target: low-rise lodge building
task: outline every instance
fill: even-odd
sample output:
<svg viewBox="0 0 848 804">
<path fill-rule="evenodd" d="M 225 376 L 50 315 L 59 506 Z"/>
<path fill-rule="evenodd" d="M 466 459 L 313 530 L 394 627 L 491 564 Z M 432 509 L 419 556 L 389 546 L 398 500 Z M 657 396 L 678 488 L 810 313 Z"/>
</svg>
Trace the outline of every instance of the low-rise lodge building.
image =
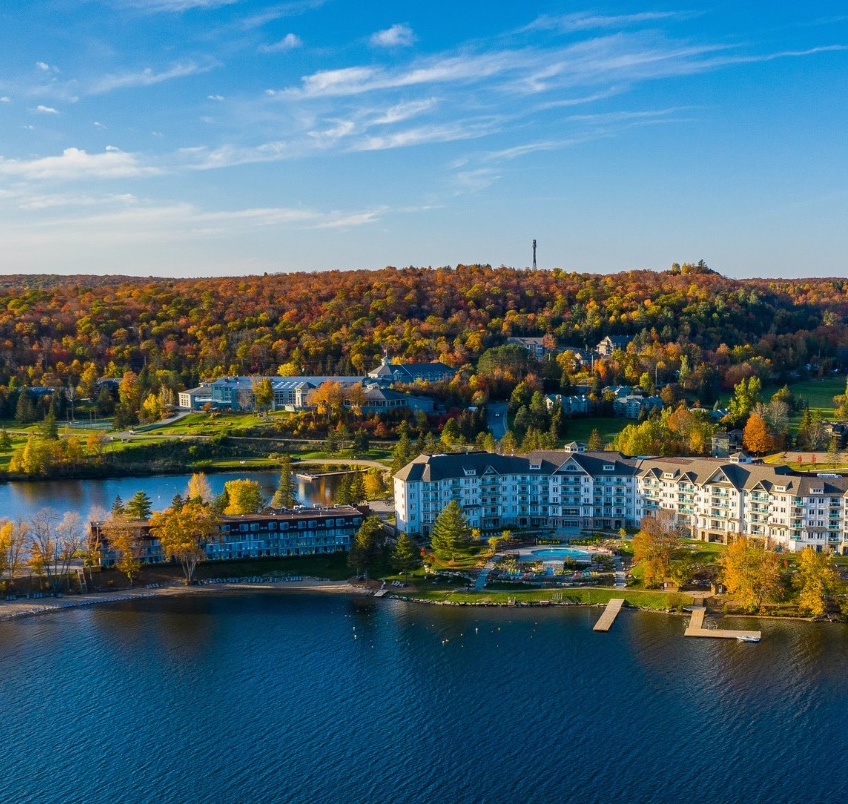
<svg viewBox="0 0 848 804">
<path fill-rule="evenodd" d="M 363 522 L 367 510 L 352 506 L 334 506 L 330 507 L 298 507 L 292 510 L 268 510 L 262 513 L 220 517 L 218 535 L 207 542 L 205 546 L 207 560 L 217 560 L 315 555 L 348 551 L 352 541 Z M 140 557 L 143 564 L 156 564 L 165 560 L 160 542 L 151 530 L 149 519 L 117 523 L 106 520 L 90 523 L 90 538 L 94 544 L 100 543 L 100 565 L 106 567 L 114 565 L 116 555 L 109 547 L 109 535 L 116 527 L 136 529 L 141 537 Z"/>
</svg>

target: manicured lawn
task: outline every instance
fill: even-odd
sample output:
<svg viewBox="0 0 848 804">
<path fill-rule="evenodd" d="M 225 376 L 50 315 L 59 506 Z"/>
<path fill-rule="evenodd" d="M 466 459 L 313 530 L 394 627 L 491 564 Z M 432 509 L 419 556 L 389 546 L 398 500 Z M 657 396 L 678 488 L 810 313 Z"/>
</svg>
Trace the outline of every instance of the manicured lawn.
<svg viewBox="0 0 848 804">
<path fill-rule="evenodd" d="M 481 592 L 470 592 L 420 585 L 415 589 L 402 589 L 399 594 L 422 600 L 439 601 L 454 603 L 483 603 L 504 605 L 512 601 L 523 603 L 555 602 L 581 604 L 606 604 L 611 598 L 624 598 L 627 604 L 644 608 L 669 610 L 684 605 L 691 605 L 693 599 L 685 593 L 654 592 L 639 590 L 583 587 L 579 588 L 565 588 L 561 590 L 545 589 L 520 591 L 510 590 L 499 592 L 487 589 Z"/>
<path fill-rule="evenodd" d="M 589 417 L 569 419 L 566 433 L 564 437 L 566 442 L 575 441 L 586 443 L 594 429 L 598 429 L 605 443 L 609 442 L 629 424 L 635 423 L 631 420 L 621 418 L 601 417 Z"/>
</svg>

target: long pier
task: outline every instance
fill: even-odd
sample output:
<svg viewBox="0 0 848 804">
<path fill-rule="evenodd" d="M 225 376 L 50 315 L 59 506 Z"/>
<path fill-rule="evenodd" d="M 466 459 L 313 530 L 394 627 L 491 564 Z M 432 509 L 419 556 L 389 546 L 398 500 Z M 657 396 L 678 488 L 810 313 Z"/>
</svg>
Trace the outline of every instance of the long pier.
<svg viewBox="0 0 848 804">
<path fill-rule="evenodd" d="M 613 624 L 625 601 L 620 598 L 612 598 L 608 603 L 601 616 L 593 628 L 594 631 L 601 632 L 607 632 Z"/>
<path fill-rule="evenodd" d="M 758 641 L 761 637 L 761 631 L 736 630 L 704 628 L 703 624 L 706 614 L 706 608 L 702 606 L 693 606 L 690 622 L 685 631 L 683 636 L 690 637 L 719 638 L 730 639 L 755 640 Z"/>
</svg>

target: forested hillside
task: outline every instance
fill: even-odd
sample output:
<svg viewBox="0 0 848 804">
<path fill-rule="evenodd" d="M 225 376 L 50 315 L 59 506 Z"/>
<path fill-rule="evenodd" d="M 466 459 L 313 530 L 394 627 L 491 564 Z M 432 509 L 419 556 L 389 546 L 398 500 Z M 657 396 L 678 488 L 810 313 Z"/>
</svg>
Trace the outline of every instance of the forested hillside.
<svg viewBox="0 0 848 804">
<path fill-rule="evenodd" d="M 609 361 L 601 380 L 614 381 L 645 367 L 645 354 L 661 381 L 679 373 L 684 356 L 686 372 L 705 372 L 727 389 L 752 369 L 778 377 L 811 365 L 815 371 L 848 364 L 848 334 L 842 325 L 848 313 L 848 279 L 734 280 L 715 273 L 702 264 L 661 272 L 637 271 L 605 275 L 469 266 L 287 274 L 211 279 L 178 279 L 74 276 L 0 276 L 0 386 L 77 385 L 84 376 L 121 376 L 124 371 L 167 372 L 185 386 L 223 373 L 363 373 L 374 366 L 385 349 L 398 361 L 442 360 L 453 366 L 473 365 L 486 349 L 503 343 L 509 335 L 550 335 L 559 345 L 592 346 L 604 335 L 627 334 L 637 338 L 628 352 L 642 355 L 641 367 Z"/>
</svg>

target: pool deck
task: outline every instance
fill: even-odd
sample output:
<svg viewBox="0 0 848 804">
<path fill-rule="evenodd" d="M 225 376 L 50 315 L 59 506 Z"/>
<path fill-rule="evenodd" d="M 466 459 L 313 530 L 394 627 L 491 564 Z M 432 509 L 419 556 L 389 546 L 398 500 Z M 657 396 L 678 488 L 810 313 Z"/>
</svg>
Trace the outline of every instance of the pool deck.
<svg viewBox="0 0 848 804">
<path fill-rule="evenodd" d="M 703 625 L 706 614 L 706 608 L 701 606 L 693 606 L 690 622 L 684 633 L 686 637 L 721 638 L 730 639 L 754 639 L 759 640 L 761 637 L 761 631 L 718 629 L 704 628 Z"/>
<path fill-rule="evenodd" d="M 594 631 L 601 632 L 608 632 L 625 602 L 622 598 L 614 598 L 610 599 L 603 613 L 593 628 Z"/>
</svg>

